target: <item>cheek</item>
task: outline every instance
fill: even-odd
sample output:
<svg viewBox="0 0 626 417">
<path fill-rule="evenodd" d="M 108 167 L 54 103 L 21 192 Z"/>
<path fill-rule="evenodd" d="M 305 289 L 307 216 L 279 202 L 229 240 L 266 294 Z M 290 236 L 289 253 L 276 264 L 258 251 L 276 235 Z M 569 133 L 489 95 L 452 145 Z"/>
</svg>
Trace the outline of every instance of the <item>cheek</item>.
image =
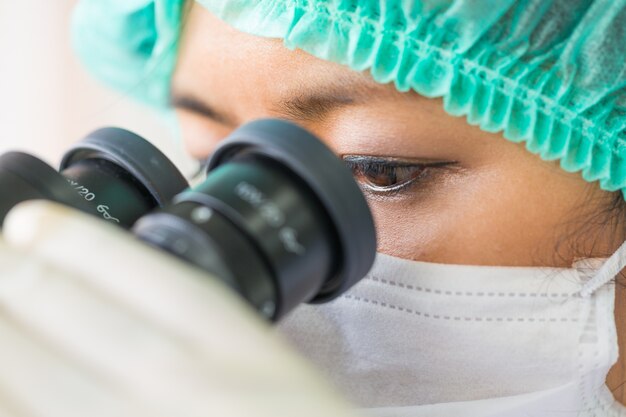
<svg viewBox="0 0 626 417">
<path fill-rule="evenodd" d="M 385 203 L 371 202 L 370 206 L 375 220 L 378 240 L 378 251 L 387 254 L 407 259 L 422 260 L 429 259 L 437 242 L 442 240 L 438 232 L 437 219 L 421 210 L 411 210 L 407 207 L 397 208 Z"/>
<path fill-rule="evenodd" d="M 375 218 L 378 235 L 378 251 L 391 255 L 420 261 L 459 264 L 526 266 L 533 265 L 570 266 L 573 254 L 561 252 L 562 257 L 555 257 L 556 242 L 566 233 L 564 227 L 586 185 L 581 179 L 566 179 L 562 173 L 553 174 L 537 169 L 524 176 L 522 167 L 497 164 L 473 170 L 462 177 L 442 185 L 432 194 L 415 197 L 410 203 L 387 201 L 369 201 Z"/>
<path fill-rule="evenodd" d="M 438 190 L 423 192 L 421 190 L 409 191 L 408 198 L 397 199 L 373 198 L 367 198 L 375 220 L 378 240 L 378 251 L 383 253 L 403 258 L 431 262 L 437 262 L 458 263 L 458 256 L 463 252 L 454 247 L 464 246 L 462 235 L 467 237 L 467 226 L 463 206 L 459 204 L 455 186 L 446 183 L 438 185 Z M 461 181 L 469 185 L 473 178 L 469 175 Z"/>
<path fill-rule="evenodd" d="M 211 122 L 206 119 L 206 118 L 189 111 L 183 110 L 177 110 L 176 113 L 178 119 L 185 148 L 189 155 L 197 159 L 204 159 L 211 155 L 220 141 L 224 139 L 232 130 Z"/>
</svg>

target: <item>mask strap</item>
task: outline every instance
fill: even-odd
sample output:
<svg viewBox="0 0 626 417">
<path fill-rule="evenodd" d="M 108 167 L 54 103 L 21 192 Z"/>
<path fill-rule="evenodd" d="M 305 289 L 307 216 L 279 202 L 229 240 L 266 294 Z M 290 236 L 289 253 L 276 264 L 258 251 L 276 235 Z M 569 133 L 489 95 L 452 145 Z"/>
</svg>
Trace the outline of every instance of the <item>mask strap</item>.
<svg viewBox="0 0 626 417">
<path fill-rule="evenodd" d="M 626 241 L 621 244 L 621 245 L 604 263 L 593 278 L 584 284 L 584 285 L 580 291 L 580 295 L 584 298 L 588 297 L 601 287 L 613 279 L 626 265 Z"/>
</svg>

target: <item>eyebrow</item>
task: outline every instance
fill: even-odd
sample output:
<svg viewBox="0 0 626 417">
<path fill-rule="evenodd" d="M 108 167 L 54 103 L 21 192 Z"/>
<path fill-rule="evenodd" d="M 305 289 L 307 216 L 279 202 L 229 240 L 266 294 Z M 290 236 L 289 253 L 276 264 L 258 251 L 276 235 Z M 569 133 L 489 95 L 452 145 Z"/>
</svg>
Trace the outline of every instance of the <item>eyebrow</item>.
<svg viewBox="0 0 626 417">
<path fill-rule="evenodd" d="M 326 81 L 320 85 L 298 87 L 287 93 L 275 104 L 270 107 L 270 111 L 284 117 L 300 121 L 320 121 L 329 113 L 340 108 L 371 102 L 379 99 L 384 96 L 397 97 L 398 92 L 375 82 L 363 75 L 360 77 L 341 77 Z M 205 100 L 197 96 L 198 93 L 178 91 L 174 86 L 171 92 L 170 105 L 177 108 L 186 109 L 202 115 L 222 124 L 235 127 L 237 123 L 236 116 L 219 109 Z"/>
</svg>

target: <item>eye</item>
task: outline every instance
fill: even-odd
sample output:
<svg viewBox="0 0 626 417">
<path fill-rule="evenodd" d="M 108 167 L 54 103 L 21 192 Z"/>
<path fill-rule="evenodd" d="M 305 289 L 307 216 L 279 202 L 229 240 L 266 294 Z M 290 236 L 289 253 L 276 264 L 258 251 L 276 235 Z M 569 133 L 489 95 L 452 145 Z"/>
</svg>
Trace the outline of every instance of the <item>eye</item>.
<svg viewBox="0 0 626 417">
<path fill-rule="evenodd" d="M 436 167 L 441 167 L 446 165 L 450 165 L 457 162 L 448 162 L 418 163 L 410 161 L 404 161 L 393 158 L 384 158 L 367 156 L 351 155 L 347 155 L 342 157 L 348 168 L 350 168 L 355 179 L 362 187 L 371 192 L 382 194 L 393 194 L 398 193 L 419 182 L 430 174 L 430 171 Z"/>
</svg>

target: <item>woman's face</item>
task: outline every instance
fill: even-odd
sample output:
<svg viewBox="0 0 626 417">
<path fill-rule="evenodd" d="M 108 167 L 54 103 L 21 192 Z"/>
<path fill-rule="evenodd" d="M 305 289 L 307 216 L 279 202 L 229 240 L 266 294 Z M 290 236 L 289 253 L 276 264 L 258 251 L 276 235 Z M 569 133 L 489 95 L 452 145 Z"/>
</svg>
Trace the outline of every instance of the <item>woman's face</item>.
<svg viewBox="0 0 626 417">
<path fill-rule="evenodd" d="M 196 158 L 206 158 L 220 141 L 240 124 L 260 117 L 277 117 L 290 119 L 316 133 L 337 155 L 346 159 L 363 189 L 374 215 L 378 234 L 378 251 L 407 259 L 446 263 L 523 266 L 532 265 L 570 266 L 576 254 L 568 244 L 559 246 L 559 253 L 555 255 L 556 244 L 585 218 L 579 207 L 589 193 L 609 197 L 597 185 L 585 182 L 578 173 L 567 173 L 555 162 L 547 162 L 525 149 L 523 143 L 514 143 L 469 125 L 465 119 L 453 117 L 445 113 L 440 99 L 426 99 L 413 92 L 399 93 L 392 84 L 378 84 L 368 75 L 284 47 L 281 41 L 252 36 L 234 30 L 199 6 L 193 4 L 184 32 L 178 65 L 173 82 L 173 97 L 187 149 Z M 609 242 L 579 241 L 578 249 L 610 253 Z M 592 213 L 597 208 L 589 205 L 585 209 Z M 595 198 L 597 205 L 607 200 Z"/>
</svg>

